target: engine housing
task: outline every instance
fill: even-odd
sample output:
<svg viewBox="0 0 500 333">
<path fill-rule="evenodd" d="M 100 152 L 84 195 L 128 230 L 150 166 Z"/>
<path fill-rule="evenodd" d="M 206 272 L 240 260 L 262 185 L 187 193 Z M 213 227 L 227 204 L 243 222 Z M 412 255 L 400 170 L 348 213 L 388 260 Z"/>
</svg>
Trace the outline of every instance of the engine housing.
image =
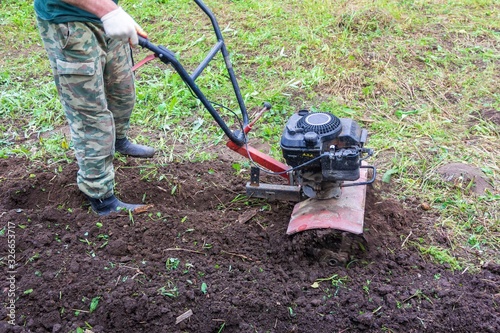
<svg viewBox="0 0 500 333">
<path fill-rule="evenodd" d="M 328 112 L 311 112 L 307 110 L 301 110 L 289 119 L 283 132 L 280 144 L 283 156 L 288 164 L 293 168 L 300 185 L 305 186 L 304 192 L 308 197 L 330 198 L 340 195 L 338 188 L 343 181 L 356 181 L 360 176 L 361 155 L 366 151 L 363 147 L 367 139 L 367 131 L 359 126 L 354 120 L 346 118 L 339 118 Z"/>
</svg>

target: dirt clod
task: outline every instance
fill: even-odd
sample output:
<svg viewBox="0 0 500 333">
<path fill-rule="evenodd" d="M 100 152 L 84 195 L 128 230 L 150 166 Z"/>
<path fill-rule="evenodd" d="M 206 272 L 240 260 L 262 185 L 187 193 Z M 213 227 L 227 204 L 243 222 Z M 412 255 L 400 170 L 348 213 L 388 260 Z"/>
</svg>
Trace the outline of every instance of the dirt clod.
<svg viewBox="0 0 500 333">
<path fill-rule="evenodd" d="M 485 190 L 491 190 L 494 188 L 488 182 L 486 175 L 478 168 L 467 164 L 461 163 L 452 163 L 442 166 L 436 171 L 442 176 L 444 180 L 452 183 L 457 187 L 466 189 L 470 188 L 473 192 L 479 195 L 484 194 Z"/>
</svg>

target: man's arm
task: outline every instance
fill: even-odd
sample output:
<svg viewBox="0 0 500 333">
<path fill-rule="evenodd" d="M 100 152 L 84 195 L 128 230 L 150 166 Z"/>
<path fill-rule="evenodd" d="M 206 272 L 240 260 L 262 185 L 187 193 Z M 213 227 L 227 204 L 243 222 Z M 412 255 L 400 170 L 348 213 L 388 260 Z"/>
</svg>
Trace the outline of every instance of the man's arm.
<svg viewBox="0 0 500 333">
<path fill-rule="evenodd" d="M 118 9 L 118 5 L 111 0 L 61 0 L 64 2 L 84 10 L 93 14 L 100 18 L 112 11 Z"/>
<path fill-rule="evenodd" d="M 138 45 L 138 38 L 137 34 L 147 38 L 147 35 L 143 29 L 120 7 L 111 0 L 60 0 L 66 3 L 82 9 L 95 15 L 100 18 L 103 23 L 104 29 L 106 33 L 109 37 L 125 41 L 129 41 L 132 45 Z"/>
</svg>

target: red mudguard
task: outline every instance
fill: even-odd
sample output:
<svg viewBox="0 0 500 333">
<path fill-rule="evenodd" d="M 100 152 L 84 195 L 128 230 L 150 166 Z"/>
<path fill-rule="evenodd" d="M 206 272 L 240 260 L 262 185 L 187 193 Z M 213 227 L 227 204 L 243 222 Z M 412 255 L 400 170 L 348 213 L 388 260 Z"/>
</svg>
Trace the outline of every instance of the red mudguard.
<svg viewBox="0 0 500 333">
<path fill-rule="evenodd" d="M 363 234 L 363 229 L 366 192 L 366 185 L 358 185 L 360 186 L 342 187 L 342 193 L 339 199 L 328 199 L 324 200 L 314 199 L 310 199 L 297 203 L 294 208 L 287 230 L 288 235 L 312 229 L 333 229 L 345 231 L 356 234 Z M 364 182 L 367 178 L 367 169 L 362 168 L 360 178 L 355 182 Z"/>
</svg>

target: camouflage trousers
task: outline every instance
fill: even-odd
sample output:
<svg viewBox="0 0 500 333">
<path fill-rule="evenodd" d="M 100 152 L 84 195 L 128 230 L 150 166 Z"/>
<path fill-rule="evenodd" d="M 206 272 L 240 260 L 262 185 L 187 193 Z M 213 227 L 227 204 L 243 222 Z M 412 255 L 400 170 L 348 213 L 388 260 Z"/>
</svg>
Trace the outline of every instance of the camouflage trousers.
<svg viewBox="0 0 500 333">
<path fill-rule="evenodd" d="M 72 22 L 60 24 L 54 24 L 38 19 L 38 27 L 49 58 L 60 100 L 70 128 L 72 141 L 79 167 L 77 178 L 78 187 L 86 195 L 93 198 L 107 198 L 113 194 L 114 180 L 113 158 L 115 149 L 115 139 L 124 138 L 129 127 L 130 116 L 135 102 L 135 91 L 130 48 L 128 44 L 107 38 L 101 25 L 83 22 Z"/>
</svg>

